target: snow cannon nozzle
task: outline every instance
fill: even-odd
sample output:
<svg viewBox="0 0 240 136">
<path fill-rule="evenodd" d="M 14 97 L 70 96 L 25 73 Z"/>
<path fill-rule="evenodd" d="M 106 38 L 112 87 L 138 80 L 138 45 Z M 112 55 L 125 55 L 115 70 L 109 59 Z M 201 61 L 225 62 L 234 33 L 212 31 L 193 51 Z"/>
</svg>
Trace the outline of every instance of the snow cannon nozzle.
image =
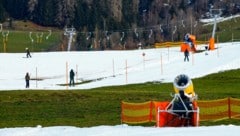
<svg viewBox="0 0 240 136">
<path fill-rule="evenodd" d="M 193 96 L 191 97 L 195 96 L 195 93 L 193 88 L 193 84 L 191 80 L 188 76 L 184 74 L 181 74 L 179 75 L 175 78 L 173 84 L 176 95 L 177 94 L 181 93 L 179 92 L 182 91 L 186 94 Z"/>
</svg>

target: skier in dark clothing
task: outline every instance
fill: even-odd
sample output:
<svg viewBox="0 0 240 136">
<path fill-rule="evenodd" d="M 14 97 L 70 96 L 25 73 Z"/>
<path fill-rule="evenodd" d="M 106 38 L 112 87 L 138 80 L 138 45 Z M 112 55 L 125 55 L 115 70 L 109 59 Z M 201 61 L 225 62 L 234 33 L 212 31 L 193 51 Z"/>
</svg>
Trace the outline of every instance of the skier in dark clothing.
<svg viewBox="0 0 240 136">
<path fill-rule="evenodd" d="M 184 63 L 186 60 L 189 61 L 189 52 L 187 48 L 184 52 Z"/>
<path fill-rule="evenodd" d="M 26 57 L 29 58 L 30 57 L 31 59 L 31 55 L 30 52 L 28 48 L 26 48 Z"/>
<path fill-rule="evenodd" d="M 70 86 L 74 86 L 75 82 L 74 84 L 74 78 L 75 74 L 73 70 L 74 69 L 71 69 L 70 74 L 70 84 L 69 82 Z"/>
<path fill-rule="evenodd" d="M 30 84 L 29 82 L 30 80 L 30 76 L 28 72 L 27 72 L 25 76 L 26 86 L 26 88 L 29 88 Z"/>
</svg>

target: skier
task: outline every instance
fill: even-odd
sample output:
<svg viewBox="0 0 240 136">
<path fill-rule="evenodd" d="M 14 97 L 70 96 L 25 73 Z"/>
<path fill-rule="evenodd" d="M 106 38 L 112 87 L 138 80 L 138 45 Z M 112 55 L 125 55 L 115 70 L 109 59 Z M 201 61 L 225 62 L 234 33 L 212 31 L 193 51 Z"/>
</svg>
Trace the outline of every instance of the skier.
<svg viewBox="0 0 240 136">
<path fill-rule="evenodd" d="M 184 63 L 186 60 L 189 61 L 189 52 L 187 48 L 184 52 Z"/>
<path fill-rule="evenodd" d="M 69 82 L 70 86 L 74 86 L 75 82 L 74 84 L 74 78 L 75 74 L 73 70 L 74 69 L 71 69 L 70 74 L 70 84 Z"/>
<path fill-rule="evenodd" d="M 30 57 L 31 59 L 31 55 L 30 52 L 28 48 L 26 48 L 26 57 L 29 58 Z"/>
<path fill-rule="evenodd" d="M 26 88 L 29 88 L 30 84 L 29 82 L 30 80 L 30 76 L 28 72 L 27 72 L 25 76 L 26 86 Z"/>
<path fill-rule="evenodd" d="M 205 55 L 208 55 L 208 51 L 207 53 L 208 49 L 208 46 L 205 46 Z"/>
</svg>

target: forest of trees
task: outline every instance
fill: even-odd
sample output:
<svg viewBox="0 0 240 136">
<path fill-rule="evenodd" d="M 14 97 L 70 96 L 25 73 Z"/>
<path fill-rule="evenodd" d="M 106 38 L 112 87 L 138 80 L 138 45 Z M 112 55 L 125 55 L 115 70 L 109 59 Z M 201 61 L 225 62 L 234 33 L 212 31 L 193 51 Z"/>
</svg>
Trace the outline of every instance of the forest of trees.
<svg viewBox="0 0 240 136">
<path fill-rule="evenodd" d="M 239 0 L 160 0 L 0 0 L 0 23 L 10 19 L 15 20 L 31 21 L 39 25 L 55 27 L 62 29 L 66 27 L 74 27 L 78 33 L 77 39 L 78 49 L 81 50 L 86 50 L 92 48 L 106 49 L 117 48 L 135 48 L 139 46 L 148 46 L 156 42 L 181 40 L 184 33 L 189 32 L 194 33 L 193 26 L 195 30 L 201 25 L 197 25 L 199 18 L 209 17 L 210 8 L 218 9 L 222 9 L 222 16 L 226 16 L 239 13 L 240 11 L 240 4 Z"/>
</svg>

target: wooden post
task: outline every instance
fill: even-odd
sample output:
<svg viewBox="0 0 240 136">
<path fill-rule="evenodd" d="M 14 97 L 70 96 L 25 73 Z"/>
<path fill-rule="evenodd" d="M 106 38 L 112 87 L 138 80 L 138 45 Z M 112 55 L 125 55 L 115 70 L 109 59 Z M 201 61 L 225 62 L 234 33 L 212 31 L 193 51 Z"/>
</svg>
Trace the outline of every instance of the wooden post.
<svg viewBox="0 0 240 136">
<path fill-rule="evenodd" d="M 126 65 L 126 69 L 125 67 L 126 73 L 126 85 L 128 82 L 128 73 L 127 68 L 128 70 L 127 60 L 125 61 Z"/>
<path fill-rule="evenodd" d="M 150 108 L 149 106 L 150 110 L 149 113 L 150 111 L 149 116 L 149 122 L 152 122 L 152 115 L 153 109 L 152 111 L 153 107 L 153 101 L 150 102 Z"/>
<path fill-rule="evenodd" d="M 217 57 L 219 57 L 219 50 L 218 45 L 219 41 L 219 37 L 217 35 L 217 42 L 216 47 L 217 45 L 216 49 L 217 47 Z"/>
<path fill-rule="evenodd" d="M 143 52 L 142 54 L 143 58 L 143 69 L 145 69 L 145 55 L 147 55 Z"/>
<path fill-rule="evenodd" d="M 168 48 L 168 62 L 169 60 L 169 46 L 167 46 Z"/>
<path fill-rule="evenodd" d="M 121 101 L 121 123 L 122 125 L 124 120 L 123 111 L 123 101 Z"/>
<path fill-rule="evenodd" d="M 76 65 L 76 76 L 75 83 L 77 83 L 78 77 L 78 65 Z"/>
<path fill-rule="evenodd" d="M 194 53 L 192 51 L 192 65 L 194 65 Z"/>
<path fill-rule="evenodd" d="M 161 56 L 161 61 L 160 59 L 161 63 L 161 74 L 163 74 L 163 66 L 162 57 L 162 53 Z"/>
<path fill-rule="evenodd" d="M 228 116 L 230 120 L 231 118 L 231 99 L 232 98 L 228 97 Z"/>
<path fill-rule="evenodd" d="M 160 108 L 158 106 L 157 111 L 157 127 L 160 127 Z"/>
<path fill-rule="evenodd" d="M 66 89 L 68 89 L 68 62 L 66 62 Z"/>
<path fill-rule="evenodd" d="M 37 72 L 38 74 L 37 66 L 36 69 L 36 88 L 38 88 L 38 77 Z"/>
<path fill-rule="evenodd" d="M 115 77 L 115 69 L 114 64 L 115 66 L 114 62 L 114 58 L 112 61 L 113 71 L 113 77 Z"/>
</svg>

